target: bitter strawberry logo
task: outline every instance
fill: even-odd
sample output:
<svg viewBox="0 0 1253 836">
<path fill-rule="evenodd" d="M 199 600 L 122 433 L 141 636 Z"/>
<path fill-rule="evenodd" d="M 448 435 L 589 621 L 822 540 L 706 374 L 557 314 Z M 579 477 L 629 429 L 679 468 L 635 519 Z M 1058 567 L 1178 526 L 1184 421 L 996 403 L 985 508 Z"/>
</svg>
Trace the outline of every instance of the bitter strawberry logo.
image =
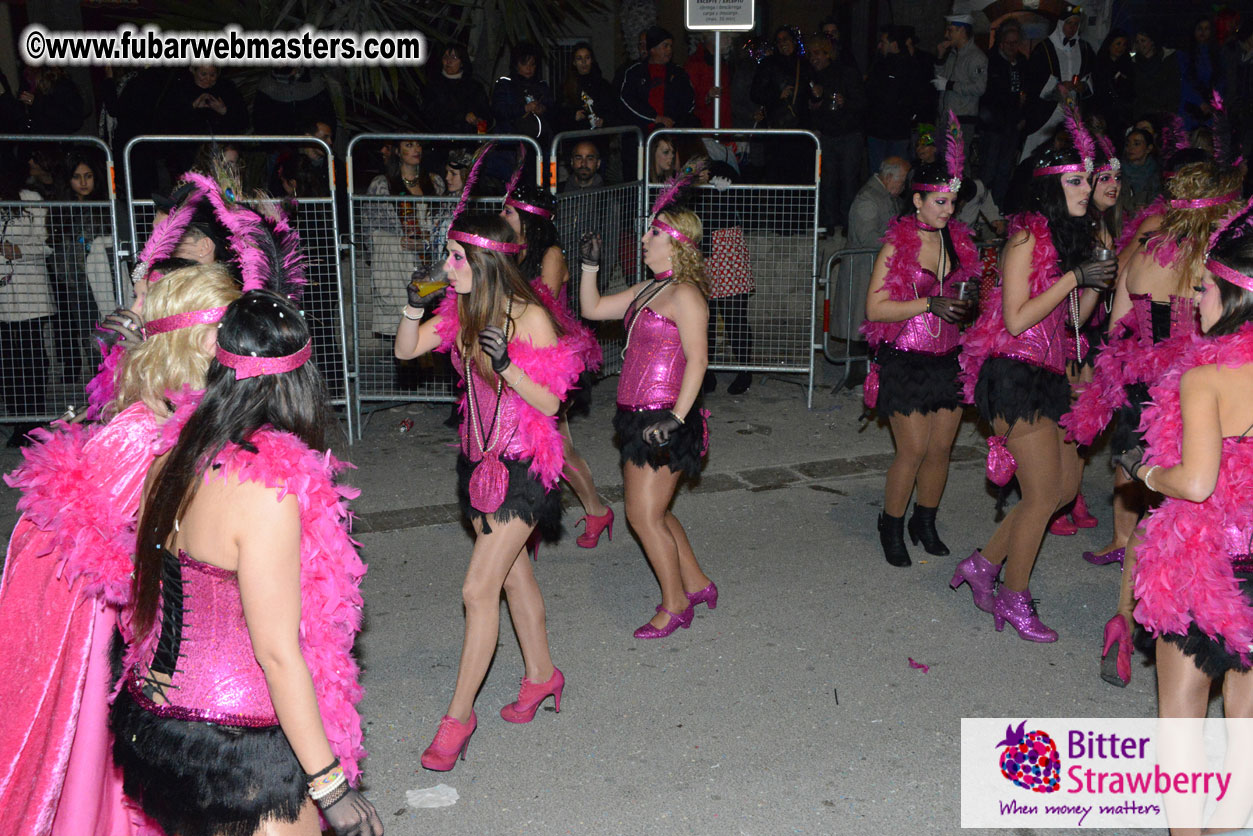
<svg viewBox="0 0 1253 836">
<path fill-rule="evenodd" d="M 1049 734 L 1040 730 L 1025 732 L 1026 720 L 1015 729 L 1012 725 L 1007 726 L 1005 739 L 995 745 L 1004 747 L 1000 756 L 1000 768 L 1003 776 L 1016 785 L 1033 792 L 1046 793 L 1056 792 L 1059 788 L 1060 778 L 1060 759 L 1057 746 Z"/>
</svg>

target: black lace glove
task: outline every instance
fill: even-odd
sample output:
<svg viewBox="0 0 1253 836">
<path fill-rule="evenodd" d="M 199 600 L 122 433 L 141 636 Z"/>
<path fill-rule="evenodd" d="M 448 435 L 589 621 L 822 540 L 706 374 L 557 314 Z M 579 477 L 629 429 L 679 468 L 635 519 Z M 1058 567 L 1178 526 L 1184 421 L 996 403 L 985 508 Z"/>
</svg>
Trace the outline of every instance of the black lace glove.
<svg viewBox="0 0 1253 836">
<path fill-rule="evenodd" d="M 355 789 L 348 788 L 342 795 L 336 792 L 329 797 L 316 802 L 330 827 L 337 836 L 383 836 L 384 829 L 377 812 L 372 804 Z"/>
<path fill-rule="evenodd" d="M 433 276 L 430 267 L 420 266 L 414 270 L 410 281 L 406 287 L 408 305 L 412 308 L 419 310 L 424 310 L 434 304 L 439 297 L 446 291 L 447 284 L 442 284 L 432 287 L 429 283 L 442 281 L 444 277 L 438 272 Z M 423 294 L 423 285 L 427 285 L 427 293 Z"/>
<path fill-rule="evenodd" d="M 492 367 L 497 374 L 501 374 L 510 367 L 511 361 L 508 355 L 507 341 L 504 329 L 497 326 L 488 326 L 481 331 L 478 338 L 480 349 L 490 358 Z"/>
<path fill-rule="evenodd" d="M 1114 456 L 1113 459 L 1116 464 L 1120 466 L 1129 477 L 1133 479 L 1138 479 L 1135 472 L 1142 466 L 1145 453 L 1145 449 L 1141 444 Z"/>
<path fill-rule="evenodd" d="M 599 232 L 584 232 L 580 239 L 580 257 L 581 263 L 591 266 L 599 266 L 601 256 L 602 238 Z"/>
<path fill-rule="evenodd" d="M 1075 268 L 1078 288 L 1091 288 L 1103 291 L 1111 289 L 1116 279 L 1118 266 L 1115 259 L 1100 261 L 1087 261 Z"/>
<path fill-rule="evenodd" d="M 663 447 L 669 444 L 671 434 L 679 429 L 684 424 L 672 413 L 668 413 L 663 419 L 650 425 L 644 429 L 642 434 L 645 441 L 655 447 Z"/>
<path fill-rule="evenodd" d="M 143 337 L 140 331 L 141 325 L 139 317 L 132 311 L 126 308 L 118 308 L 112 313 L 108 315 L 96 326 L 101 333 L 99 340 L 108 348 L 120 343 L 127 350 L 134 348 L 142 343 Z"/>
<path fill-rule="evenodd" d="M 928 297 L 928 304 L 927 311 L 949 323 L 960 324 L 966 320 L 973 308 L 969 301 L 940 296 Z"/>
</svg>

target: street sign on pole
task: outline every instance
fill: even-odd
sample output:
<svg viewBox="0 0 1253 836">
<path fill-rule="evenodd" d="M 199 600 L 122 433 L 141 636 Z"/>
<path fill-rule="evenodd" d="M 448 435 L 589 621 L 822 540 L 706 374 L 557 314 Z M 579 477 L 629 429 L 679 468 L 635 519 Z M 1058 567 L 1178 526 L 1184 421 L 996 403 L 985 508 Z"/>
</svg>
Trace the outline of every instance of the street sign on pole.
<svg viewBox="0 0 1253 836">
<path fill-rule="evenodd" d="M 722 60 L 721 33 L 725 31 L 750 31 L 754 26 L 754 0 L 685 0 L 685 28 L 690 31 L 715 31 L 714 66 L 714 87 L 720 90 L 721 84 L 721 66 Z M 713 128 L 721 128 L 720 120 L 721 110 L 720 103 L 715 102 L 713 109 Z"/>
</svg>

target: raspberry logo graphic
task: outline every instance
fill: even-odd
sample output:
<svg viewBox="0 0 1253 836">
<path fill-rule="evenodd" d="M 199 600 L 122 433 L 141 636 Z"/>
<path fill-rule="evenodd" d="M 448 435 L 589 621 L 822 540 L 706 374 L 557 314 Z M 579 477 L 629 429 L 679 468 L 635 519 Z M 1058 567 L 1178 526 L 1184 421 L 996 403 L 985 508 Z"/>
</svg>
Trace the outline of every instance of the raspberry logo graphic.
<svg viewBox="0 0 1253 836">
<path fill-rule="evenodd" d="M 1003 748 L 1000 757 L 1000 768 L 1003 776 L 1014 784 L 1033 792 L 1050 793 L 1058 791 L 1060 780 L 1060 759 L 1057 747 L 1050 735 L 1040 730 L 1025 732 L 1026 720 L 1015 729 L 1012 725 L 1007 727 L 1005 739 L 996 745 Z"/>
</svg>

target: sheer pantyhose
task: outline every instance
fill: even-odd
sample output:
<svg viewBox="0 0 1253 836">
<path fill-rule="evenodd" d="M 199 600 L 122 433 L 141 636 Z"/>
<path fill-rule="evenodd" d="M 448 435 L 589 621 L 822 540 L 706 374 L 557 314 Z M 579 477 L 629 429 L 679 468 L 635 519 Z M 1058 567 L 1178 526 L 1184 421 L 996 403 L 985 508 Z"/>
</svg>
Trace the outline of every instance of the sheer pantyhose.
<svg viewBox="0 0 1253 836">
<path fill-rule="evenodd" d="M 1015 592 L 1026 589 L 1046 529 L 1053 514 L 1074 499 L 1079 488 L 1080 462 L 1075 446 L 1065 441 L 1064 432 L 1051 419 L 1039 418 L 1034 422 L 1017 421 L 1009 435 L 1007 446 L 1017 462 L 1016 474 L 1023 497 L 1006 516 L 983 551 L 985 558 L 993 564 L 1005 564 L 1004 585 Z M 993 423 L 995 433 L 1003 436 L 1011 427 L 998 417 Z"/>
<path fill-rule="evenodd" d="M 524 545 L 534 527 L 518 519 L 502 522 L 488 518 L 492 534 L 483 534 L 481 522 L 475 521 L 476 539 L 462 589 L 466 620 L 464 640 L 454 694 L 447 713 L 463 723 L 468 721 L 476 695 L 484 679 L 497 645 L 499 634 L 500 593 L 504 590 L 513 624 L 521 648 L 527 680 L 539 683 L 548 681 L 554 675 L 546 631 L 544 602 L 529 561 L 524 554 Z"/>
<path fill-rule="evenodd" d="M 701 570 L 682 525 L 669 509 L 682 474 L 667 467 L 656 469 L 646 466 L 641 467 L 628 462 L 623 466 L 625 503 L 628 521 L 640 542 L 661 586 L 663 608 L 675 613 L 682 613 L 689 605 L 685 592 L 695 593 L 708 586 L 710 580 Z M 671 618 L 666 612 L 659 612 L 650 622 L 657 627 L 664 627 Z"/>
<path fill-rule="evenodd" d="M 911 493 L 917 485 L 917 504 L 931 509 L 938 506 L 947 481 L 951 451 L 962 417 L 961 410 L 951 409 L 926 413 L 896 414 L 890 415 L 889 422 L 896 448 L 896 456 L 888 471 L 885 488 L 884 513 L 893 517 L 905 516 Z"/>
<path fill-rule="evenodd" d="M 604 516 L 608 510 L 598 493 L 589 467 L 586 461 L 577 451 L 574 446 L 568 420 L 564 412 L 559 417 L 558 428 L 563 440 L 564 465 L 561 476 L 568 482 L 578 498 L 586 514 L 592 516 Z"/>
</svg>

